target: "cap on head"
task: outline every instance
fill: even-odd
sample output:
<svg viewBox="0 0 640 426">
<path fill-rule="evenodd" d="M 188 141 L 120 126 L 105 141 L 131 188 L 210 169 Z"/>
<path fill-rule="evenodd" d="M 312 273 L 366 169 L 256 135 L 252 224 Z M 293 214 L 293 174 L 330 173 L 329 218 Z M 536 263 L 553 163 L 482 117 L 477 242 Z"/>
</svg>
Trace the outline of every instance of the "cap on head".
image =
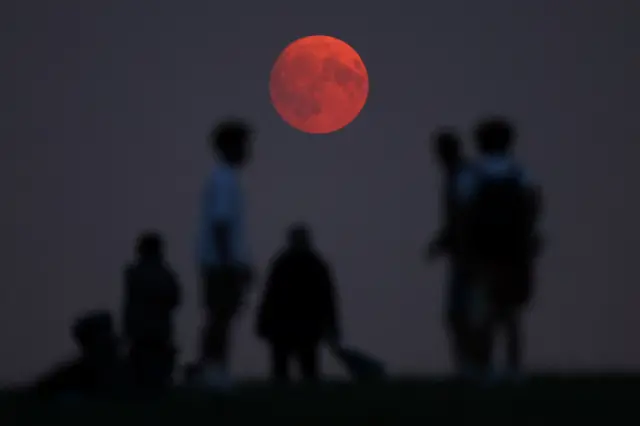
<svg viewBox="0 0 640 426">
<path fill-rule="evenodd" d="M 148 231 L 141 234 L 138 238 L 136 249 L 138 256 L 142 258 L 153 258 L 162 257 L 164 249 L 164 242 L 162 237 L 159 232 L 153 231 Z"/>
<path fill-rule="evenodd" d="M 231 165 L 241 165 L 247 159 L 249 152 L 249 143 L 253 132 L 250 125 L 243 120 L 237 119 L 230 119 L 221 122 L 215 126 L 210 136 L 211 142 L 215 151 L 221 158 L 225 162 Z"/>
<path fill-rule="evenodd" d="M 502 154 L 508 152 L 512 147 L 515 136 L 515 131 L 512 124 L 506 118 L 498 117 L 493 117 L 479 122 L 475 130 L 475 137 L 478 149 L 482 154 Z"/>
</svg>

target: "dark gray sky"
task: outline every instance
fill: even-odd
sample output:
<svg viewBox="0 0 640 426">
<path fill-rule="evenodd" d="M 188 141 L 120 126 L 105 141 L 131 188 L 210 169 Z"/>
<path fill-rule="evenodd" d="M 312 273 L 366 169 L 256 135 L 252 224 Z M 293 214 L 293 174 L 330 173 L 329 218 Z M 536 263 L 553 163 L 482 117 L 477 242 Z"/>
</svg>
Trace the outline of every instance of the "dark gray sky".
<svg viewBox="0 0 640 426">
<path fill-rule="evenodd" d="M 474 120 L 487 113 L 507 113 L 516 119 L 521 133 L 519 155 L 546 189 L 549 210 L 545 225 L 550 245 L 541 266 L 538 298 L 528 318 L 528 364 L 533 368 L 640 367 L 640 344 L 635 327 L 640 321 L 637 254 L 640 243 L 637 160 L 640 154 L 640 64 L 638 56 L 640 3 L 631 0 L 445 1 L 264 1 L 158 0 L 154 1 L 6 0 L 0 8 L 2 67 L 0 86 L 1 190 L 5 201 L 0 223 L 3 280 L 0 301 L 0 380 L 24 380 L 74 350 L 67 329 L 76 312 L 90 307 L 118 308 L 121 266 L 129 257 L 137 231 L 156 226 L 167 234 L 170 258 L 183 278 L 187 300 L 178 317 L 183 357 L 194 356 L 199 318 L 194 256 L 198 193 L 212 163 L 204 139 L 214 119 L 229 113 L 247 115 L 259 129 L 254 162 L 247 171 L 250 237 L 257 265 L 262 271 L 271 253 L 280 245 L 284 228 L 291 220 L 306 219 L 315 227 L 319 245 L 333 263 L 341 286 L 347 340 L 386 359 L 394 373 L 440 373 L 449 367 L 441 319 L 443 265 L 425 266 L 420 259 L 421 244 L 437 228 L 438 174 L 424 140 L 440 124 L 457 125 L 467 137 Z M 297 37 L 319 33 L 339 37 L 357 49 L 370 73 L 370 99 L 358 119 L 344 130 L 331 135 L 309 136 L 289 128 L 275 113 L 269 101 L 268 76 L 279 51 Z M 234 370 L 243 376 L 266 373 L 266 350 L 252 335 L 252 310 L 238 329 Z M 338 371 L 329 359 L 328 371 Z"/>
</svg>

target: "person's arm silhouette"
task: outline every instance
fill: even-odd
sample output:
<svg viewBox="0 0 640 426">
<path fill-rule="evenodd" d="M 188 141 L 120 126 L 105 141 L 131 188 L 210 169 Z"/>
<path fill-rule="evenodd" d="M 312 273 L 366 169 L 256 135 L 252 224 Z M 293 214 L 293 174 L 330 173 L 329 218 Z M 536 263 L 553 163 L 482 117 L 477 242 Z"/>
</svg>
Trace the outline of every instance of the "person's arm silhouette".
<svg viewBox="0 0 640 426">
<path fill-rule="evenodd" d="M 323 265 L 322 276 L 324 282 L 325 294 L 324 292 L 325 300 L 324 308 L 325 310 L 325 337 L 329 346 L 338 347 L 341 343 L 341 328 L 338 301 L 338 296 L 331 268 L 327 265 Z"/>
<path fill-rule="evenodd" d="M 425 256 L 428 261 L 432 261 L 444 255 L 448 248 L 448 243 L 449 237 L 447 229 L 441 229 L 429 243 L 425 251 Z"/>
<path fill-rule="evenodd" d="M 277 261 L 270 266 L 267 276 L 267 279 L 265 283 L 263 296 L 258 308 L 256 319 L 255 331 L 258 337 L 263 338 L 268 338 L 272 330 L 271 329 L 275 299 L 275 288 L 278 278 L 278 272 Z"/>
<path fill-rule="evenodd" d="M 122 325 L 123 329 L 123 337 L 126 344 L 127 344 L 132 336 L 135 311 L 137 301 L 135 300 L 136 296 L 134 275 L 134 267 L 128 264 L 125 268 L 123 275 L 124 286 L 123 317 Z"/>
<path fill-rule="evenodd" d="M 180 282 L 179 278 L 175 272 L 171 271 L 169 273 L 169 288 L 168 299 L 169 305 L 171 309 L 176 309 L 181 305 L 182 301 L 182 291 Z"/>
</svg>

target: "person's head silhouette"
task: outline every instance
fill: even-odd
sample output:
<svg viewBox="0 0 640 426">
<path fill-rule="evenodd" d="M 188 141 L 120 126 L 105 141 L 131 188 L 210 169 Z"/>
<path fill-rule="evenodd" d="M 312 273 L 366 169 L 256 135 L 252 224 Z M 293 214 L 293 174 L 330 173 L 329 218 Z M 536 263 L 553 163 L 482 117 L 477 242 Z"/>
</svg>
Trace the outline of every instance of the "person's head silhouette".
<svg viewBox="0 0 640 426">
<path fill-rule="evenodd" d="M 136 249 L 136 253 L 139 259 L 143 260 L 158 259 L 162 259 L 164 255 L 164 242 L 162 237 L 158 232 L 152 231 L 148 231 L 141 234 L 138 238 Z"/>
<path fill-rule="evenodd" d="M 433 139 L 434 147 L 434 152 L 438 161 L 446 170 L 451 171 L 455 169 L 462 160 L 461 143 L 459 136 L 453 131 L 448 129 L 436 132 L 436 133 Z"/>
<path fill-rule="evenodd" d="M 296 223 L 289 227 L 287 234 L 288 245 L 291 249 L 298 250 L 307 250 L 311 248 L 312 244 L 312 239 L 311 232 L 308 225 L 301 223 Z"/>
<path fill-rule="evenodd" d="M 494 117 L 479 122 L 475 129 L 475 138 L 478 150 L 481 154 L 488 155 L 504 155 L 509 153 L 513 146 L 515 137 L 515 131 L 512 124 L 506 118 Z"/>
<path fill-rule="evenodd" d="M 91 356 L 95 355 L 106 356 L 111 355 L 110 352 L 115 344 L 115 336 L 111 314 L 106 311 L 94 311 L 85 314 L 77 318 L 71 328 L 72 335 L 76 343 L 83 353 Z"/>
<path fill-rule="evenodd" d="M 222 162 L 233 167 L 242 167 L 250 159 L 250 145 L 252 133 L 251 127 L 245 122 L 241 120 L 226 120 L 216 125 L 211 134 L 210 137 L 214 152 Z"/>
</svg>

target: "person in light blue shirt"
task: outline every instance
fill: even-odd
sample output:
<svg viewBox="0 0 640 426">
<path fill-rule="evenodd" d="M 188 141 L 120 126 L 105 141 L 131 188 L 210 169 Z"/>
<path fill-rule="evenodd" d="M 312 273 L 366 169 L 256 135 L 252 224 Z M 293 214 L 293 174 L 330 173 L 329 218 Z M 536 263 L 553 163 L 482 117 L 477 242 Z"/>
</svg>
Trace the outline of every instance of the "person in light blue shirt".
<svg viewBox="0 0 640 426">
<path fill-rule="evenodd" d="M 202 194 L 201 207 L 201 218 L 200 231 L 198 235 L 198 261 L 200 266 L 219 266 L 228 261 L 243 265 L 249 264 L 249 252 L 245 234 L 245 203 L 243 190 L 240 180 L 240 169 L 222 161 L 214 167 L 207 177 Z M 229 239 L 228 253 L 222 253 L 213 236 L 215 232 L 215 225 L 224 222 L 228 227 L 227 231 Z"/>
<path fill-rule="evenodd" d="M 458 174 L 456 185 L 457 210 L 460 216 L 458 232 L 462 248 L 462 256 L 473 283 L 470 294 L 471 320 L 476 331 L 474 339 L 474 356 L 476 364 L 484 371 L 490 370 L 494 334 L 498 327 L 505 329 L 507 340 L 507 360 L 509 371 L 517 375 L 521 366 L 521 355 L 519 318 L 522 306 L 529 300 L 533 259 L 537 253 L 537 237 L 534 230 L 539 214 L 539 194 L 526 169 L 515 160 L 512 153 L 516 133 L 509 121 L 501 118 L 491 118 L 478 124 L 475 134 L 479 158 Z"/>
<path fill-rule="evenodd" d="M 202 382 L 206 385 L 216 387 L 227 387 L 230 383 L 228 374 L 229 342 L 231 326 L 242 304 L 247 287 L 251 280 L 251 272 L 245 220 L 245 205 L 244 192 L 240 180 L 241 171 L 250 159 L 251 128 L 242 121 L 228 120 L 217 125 L 211 135 L 212 148 L 217 160 L 216 164 L 205 182 L 201 203 L 201 220 L 198 238 L 197 256 L 203 288 L 203 303 L 205 311 L 205 322 L 202 335 Z"/>
</svg>

